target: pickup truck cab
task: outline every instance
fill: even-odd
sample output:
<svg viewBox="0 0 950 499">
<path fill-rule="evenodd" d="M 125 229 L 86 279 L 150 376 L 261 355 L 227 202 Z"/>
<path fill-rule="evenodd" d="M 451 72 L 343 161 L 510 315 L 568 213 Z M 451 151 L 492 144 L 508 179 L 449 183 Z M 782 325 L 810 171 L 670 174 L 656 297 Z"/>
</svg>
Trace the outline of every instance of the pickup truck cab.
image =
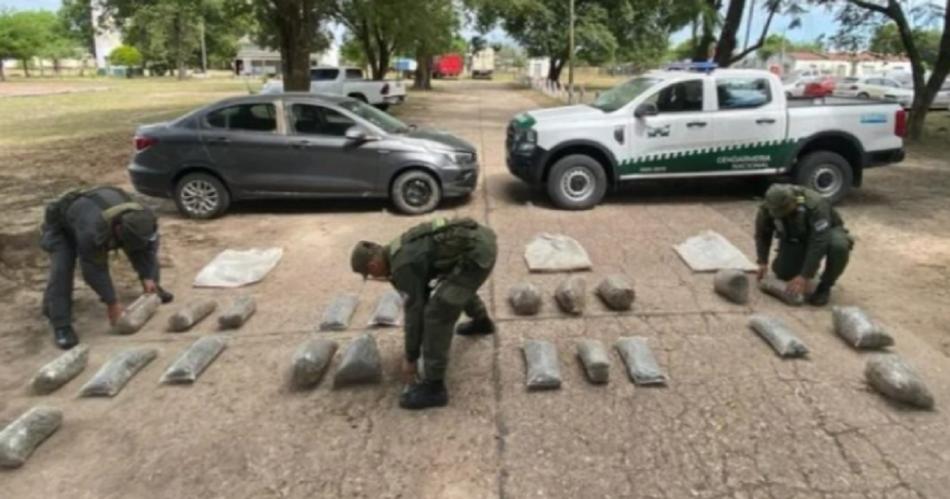
<svg viewBox="0 0 950 499">
<path fill-rule="evenodd" d="M 404 102 L 406 95 L 405 85 L 400 81 L 377 81 L 365 80 L 363 70 L 351 67 L 317 67 L 310 70 L 311 81 L 310 86 L 310 92 L 325 95 L 334 95 L 350 97 L 383 109 L 387 108 L 391 105 Z M 283 93 L 283 81 L 275 79 L 271 79 L 264 85 L 261 94 L 274 94 Z"/>
<path fill-rule="evenodd" d="M 594 103 L 530 111 L 516 116 L 508 126 L 506 145 L 507 166 L 514 175 L 531 184 L 545 187 L 555 206 L 567 209 L 588 209 L 599 203 L 608 189 L 642 179 L 680 179 L 685 178 L 786 175 L 837 202 L 853 188 L 861 185 L 865 168 L 901 161 L 904 157 L 903 142 L 906 126 L 906 113 L 898 104 L 840 99 L 787 101 L 781 79 L 768 71 L 689 67 L 685 69 L 655 71 L 634 77 L 599 96 Z"/>
</svg>

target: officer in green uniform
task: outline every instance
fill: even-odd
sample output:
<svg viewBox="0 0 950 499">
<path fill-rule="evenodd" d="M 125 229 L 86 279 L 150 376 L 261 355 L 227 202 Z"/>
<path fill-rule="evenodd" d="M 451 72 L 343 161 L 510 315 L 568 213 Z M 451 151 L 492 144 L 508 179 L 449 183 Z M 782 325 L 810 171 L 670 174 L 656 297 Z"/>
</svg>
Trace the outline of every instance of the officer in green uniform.
<svg viewBox="0 0 950 499">
<path fill-rule="evenodd" d="M 757 213 L 755 239 L 759 269 L 758 278 L 762 279 L 767 271 L 773 236 L 779 240 L 778 252 L 771 268 L 778 278 L 788 281 L 787 293 L 804 294 L 809 287 L 810 282 L 816 275 L 823 259 L 825 263 L 818 285 L 808 299 L 811 305 L 822 306 L 828 304 L 831 289 L 845 270 L 853 244 L 840 216 L 827 200 L 815 192 L 803 187 L 786 184 L 773 184 L 766 193 L 764 202 Z"/>
<path fill-rule="evenodd" d="M 156 216 L 149 210 L 133 201 L 127 193 L 115 187 L 99 187 L 94 189 L 70 191 L 46 207 L 40 245 L 50 256 L 50 272 L 43 302 L 43 312 L 52 326 L 56 343 L 60 348 L 69 349 L 79 343 L 72 326 L 72 296 L 75 267 L 78 260 L 83 278 L 107 306 L 107 318 L 113 326 L 124 311 L 117 298 L 109 272 L 108 255 L 109 250 L 123 250 L 140 278 L 145 293 L 158 293 L 164 303 L 172 302 L 173 296 L 159 286 L 159 266 L 157 258 L 159 240 Z"/>
<path fill-rule="evenodd" d="M 352 252 L 351 265 L 354 272 L 379 279 L 388 279 L 405 298 L 405 351 L 404 374 L 412 380 L 400 398 L 400 406 L 409 410 L 447 405 L 448 397 L 444 382 L 454 325 L 463 311 L 472 319 L 459 325 L 457 333 L 461 335 L 492 334 L 495 328 L 484 304 L 477 294 L 479 287 L 486 281 L 494 266 L 497 252 L 496 237 L 493 231 L 469 218 L 449 220 L 439 218 L 414 227 L 385 246 L 365 241 L 358 243 Z M 417 373 L 416 364 L 421 356 L 423 373 Z"/>
</svg>

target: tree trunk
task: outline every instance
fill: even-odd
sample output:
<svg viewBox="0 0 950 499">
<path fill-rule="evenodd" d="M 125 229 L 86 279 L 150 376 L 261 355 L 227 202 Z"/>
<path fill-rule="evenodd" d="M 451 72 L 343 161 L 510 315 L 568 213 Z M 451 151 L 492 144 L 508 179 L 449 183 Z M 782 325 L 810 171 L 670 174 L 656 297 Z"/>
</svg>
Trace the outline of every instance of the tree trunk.
<svg viewBox="0 0 950 499">
<path fill-rule="evenodd" d="M 54 73 L 56 76 L 60 76 L 61 72 L 61 63 L 60 59 L 54 57 L 53 61 L 53 65 Z"/>
<path fill-rule="evenodd" d="M 702 25 L 702 35 L 694 47 L 692 59 L 695 62 L 704 62 L 709 60 L 713 57 L 709 53 L 711 45 L 715 43 L 716 39 L 714 31 L 715 27 L 701 18 L 700 20 Z M 720 4 L 717 0 L 706 0 L 709 9 L 713 9 L 718 12 Z"/>
<path fill-rule="evenodd" d="M 184 32 L 182 14 L 180 10 L 176 13 L 174 23 L 175 27 L 174 31 L 175 41 L 175 53 L 177 68 L 177 76 L 178 80 L 185 80 L 185 56 L 183 48 L 184 44 L 183 42 Z"/>
<path fill-rule="evenodd" d="M 6 77 L 4 69 L 5 60 L 2 58 L 0 58 L 0 81 L 6 81 Z"/>
<path fill-rule="evenodd" d="M 724 67 L 729 66 L 732 60 L 732 55 L 737 46 L 737 41 L 736 34 L 740 28 L 745 6 L 745 0 L 730 0 L 727 12 L 721 31 L 720 37 L 716 46 L 715 61 L 719 66 Z"/>
<path fill-rule="evenodd" d="M 21 64 L 24 74 L 25 77 L 29 78 L 31 75 L 30 76 L 29 66 L 29 62 L 27 59 L 23 59 L 22 61 L 21 59 Z"/>
<path fill-rule="evenodd" d="M 282 72 L 285 91 L 297 91 L 310 92 L 310 57 L 312 42 L 312 30 L 317 28 L 311 24 L 308 2 L 304 2 L 301 6 L 299 1 L 278 2 L 275 23 L 278 28 L 278 34 L 282 63 Z"/>
<path fill-rule="evenodd" d="M 432 88 L 431 80 L 432 72 L 432 67 L 431 65 L 432 57 L 425 52 L 420 50 L 416 53 L 417 68 L 415 74 L 415 80 L 413 85 L 413 89 L 418 90 L 431 90 Z"/>
</svg>

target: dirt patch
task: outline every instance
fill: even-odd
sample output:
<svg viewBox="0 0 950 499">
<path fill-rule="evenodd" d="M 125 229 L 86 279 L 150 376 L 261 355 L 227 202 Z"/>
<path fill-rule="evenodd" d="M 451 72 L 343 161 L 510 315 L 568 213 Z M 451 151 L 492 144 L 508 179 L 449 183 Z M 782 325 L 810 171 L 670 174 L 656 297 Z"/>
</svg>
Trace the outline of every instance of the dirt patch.
<svg viewBox="0 0 950 499">
<path fill-rule="evenodd" d="M 0 98 L 7 97 L 33 97 L 84 92 L 99 92 L 108 91 L 110 87 L 106 86 L 93 86 L 81 84 L 49 83 L 43 83 L 39 84 L 31 83 L 0 83 Z"/>
</svg>

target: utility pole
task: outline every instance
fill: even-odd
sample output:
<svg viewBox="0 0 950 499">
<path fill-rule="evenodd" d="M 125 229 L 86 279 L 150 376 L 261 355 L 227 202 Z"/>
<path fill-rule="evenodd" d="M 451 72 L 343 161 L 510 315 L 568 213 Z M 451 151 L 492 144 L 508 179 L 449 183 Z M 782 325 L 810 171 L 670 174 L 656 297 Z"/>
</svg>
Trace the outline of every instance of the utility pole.
<svg viewBox="0 0 950 499">
<path fill-rule="evenodd" d="M 569 23 L 569 62 L 568 101 L 569 105 L 574 103 L 574 68 L 575 46 L 575 0 L 570 0 L 569 5 L 570 14 Z"/>
</svg>

